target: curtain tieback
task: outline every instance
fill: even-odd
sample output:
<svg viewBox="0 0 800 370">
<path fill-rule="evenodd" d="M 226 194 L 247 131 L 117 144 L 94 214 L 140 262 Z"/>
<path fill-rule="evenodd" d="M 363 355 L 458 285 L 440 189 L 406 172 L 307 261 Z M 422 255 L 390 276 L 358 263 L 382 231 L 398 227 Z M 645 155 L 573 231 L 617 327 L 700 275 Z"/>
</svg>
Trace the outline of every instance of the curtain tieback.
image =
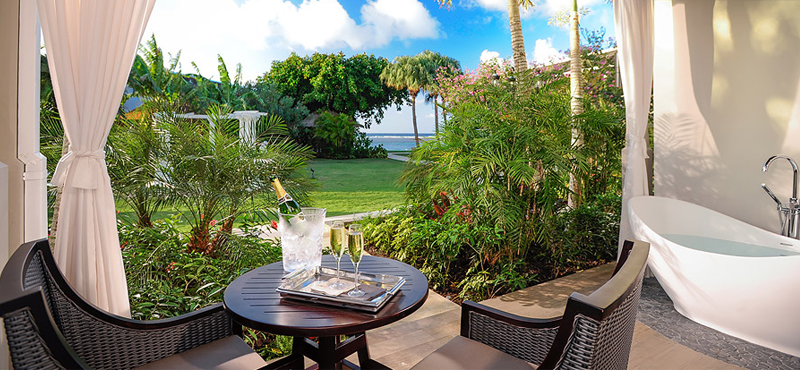
<svg viewBox="0 0 800 370">
<path fill-rule="evenodd" d="M 629 147 L 629 154 L 639 154 L 643 158 L 649 158 L 647 151 L 647 143 L 644 138 L 638 137 L 628 136 L 627 138 Z"/>
<path fill-rule="evenodd" d="M 52 177 L 52 183 L 60 187 L 66 185 L 68 173 L 75 170 L 75 175 L 71 177 L 70 186 L 75 188 L 88 189 L 97 189 L 100 180 L 102 176 L 105 157 L 105 153 L 102 149 L 94 151 L 73 151 L 71 148 L 68 153 L 61 158 L 58 163 Z"/>
</svg>

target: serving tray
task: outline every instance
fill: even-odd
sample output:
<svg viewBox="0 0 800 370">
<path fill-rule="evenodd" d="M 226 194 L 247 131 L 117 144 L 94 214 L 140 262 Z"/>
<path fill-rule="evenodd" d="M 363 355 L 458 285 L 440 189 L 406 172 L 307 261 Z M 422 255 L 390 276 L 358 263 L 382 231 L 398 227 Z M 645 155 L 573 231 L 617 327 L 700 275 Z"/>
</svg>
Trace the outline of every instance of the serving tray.
<svg viewBox="0 0 800 370">
<path fill-rule="evenodd" d="M 405 282 L 405 278 L 389 275 L 372 273 L 360 270 L 360 277 L 361 289 L 376 294 L 367 294 L 374 296 L 368 299 L 348 297 L 347 290 L 338 295 L 332 295 L 326 294 L 316 288 L 335 278 L 337 270 L 322 266 L 309 269 L 300 269 L 283 277 L 281 285 L 276 289 L 284 298 L 293 299 L 371 312 L 376 312 L 399 291 Z M 352 286 L 354 282 L 354 273 L 341 270 L 340 279 Z"/>
</svg>

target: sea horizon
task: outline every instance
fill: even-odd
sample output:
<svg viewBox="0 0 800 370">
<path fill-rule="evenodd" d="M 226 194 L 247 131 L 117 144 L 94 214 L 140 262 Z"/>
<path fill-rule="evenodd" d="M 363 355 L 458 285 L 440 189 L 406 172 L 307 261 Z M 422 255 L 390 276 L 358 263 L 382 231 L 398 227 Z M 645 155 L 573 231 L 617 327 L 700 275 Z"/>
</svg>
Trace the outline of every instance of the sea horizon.
<svg viewBox="0 0 800 370">
<path fill-rule="evenodd" d="M 367 137 L 371 140 L 373 146 L 382 145 L 387 151 L 409 151 L 415 148 L 416 146 L 413 133 L 367 133 Z M 419 137 L 423 140 L 429 139 L 434 137 L 435 133 L 418 133 Z"/>
</svg>

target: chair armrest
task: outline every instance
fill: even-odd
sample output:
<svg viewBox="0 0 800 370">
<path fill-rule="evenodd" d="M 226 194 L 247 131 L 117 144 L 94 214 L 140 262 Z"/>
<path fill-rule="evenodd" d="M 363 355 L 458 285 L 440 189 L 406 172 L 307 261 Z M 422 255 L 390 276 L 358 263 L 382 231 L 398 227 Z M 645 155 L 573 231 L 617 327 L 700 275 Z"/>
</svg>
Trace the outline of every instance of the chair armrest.
<svg viewBox="0 0 800 370">
<path fill-rule="evenodd" d="M 85 312 L 72 304 L 70 309 L 65 310 L 63 305 L 59 304 L 58 314 L 64 336 L 78 355 L 94 368 L 128 368 L 137 367 L 199 346 L 235 334 L 232 320 L 220 303 L 197 311 L 171 318 L 151 322 L 126 319 L 110 315 L 100 315 Z"/>
<path fill-rule="evenodd" d="M 528 318 L 508 313 L 470 301 L 464 301 L 462 305 L 461 332 L 462 336 L 485 344 L 519 358 L 537 365 L 541 363 L 549 351 L 558 331 L 561 321 L 560 317 L 548 319 Z"/>
</svg>

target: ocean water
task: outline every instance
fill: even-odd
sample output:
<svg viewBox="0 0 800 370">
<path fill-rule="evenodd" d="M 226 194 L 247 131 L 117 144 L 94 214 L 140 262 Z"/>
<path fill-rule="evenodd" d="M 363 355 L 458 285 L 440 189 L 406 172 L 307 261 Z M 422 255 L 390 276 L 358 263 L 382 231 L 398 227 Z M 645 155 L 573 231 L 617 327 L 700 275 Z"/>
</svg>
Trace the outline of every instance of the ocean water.
<svg viewBox="0 0 800 370">
<path fill-rule="evenodd" d="M 371 139 L 374 145 L 383 145 L 384 148 L 389 151 L 411 151 L 415 146 L 414 133 L 367 133 L 367 137 Z M 421 140 L 431 139 L 434 135 L 430 133 L 420 133 L 419 136 Z"/>
</svg>

